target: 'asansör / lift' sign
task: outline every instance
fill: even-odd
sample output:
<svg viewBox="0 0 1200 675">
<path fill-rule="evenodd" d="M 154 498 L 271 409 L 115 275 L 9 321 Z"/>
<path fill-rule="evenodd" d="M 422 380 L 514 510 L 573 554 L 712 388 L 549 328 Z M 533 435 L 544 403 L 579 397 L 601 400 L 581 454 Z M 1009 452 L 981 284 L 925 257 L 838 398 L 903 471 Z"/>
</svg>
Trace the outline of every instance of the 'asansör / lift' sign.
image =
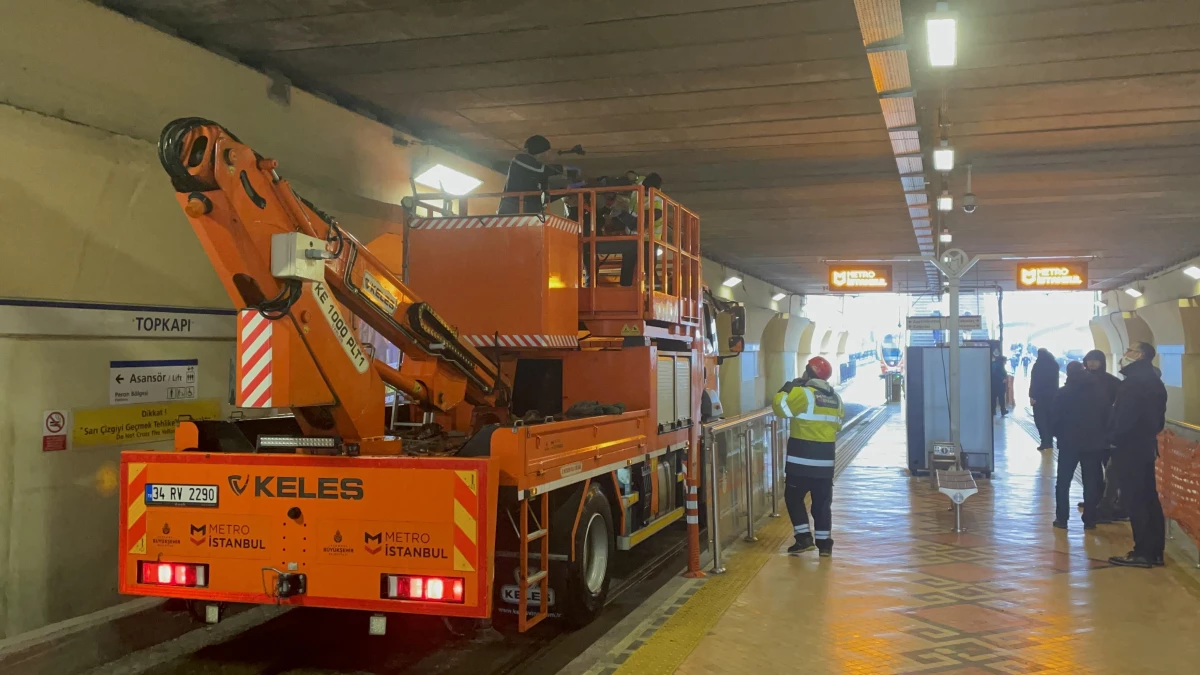
<svg viewBox="0 0 1200 675">
<path fill-rule="evenodd" d="M 1071 262 L 1039 261 L 1035 263 L 1017 263 L 1016 288 L 1020 290 L 1086 290 L 1088 286 L 1088 270 L 1086 262 Z"/>
<path fill-rule="evenodd" d="M 837 266 L 830 265 L 829 270 L 829 288 L 830 292 L 852 293 L 875 292 L 892 292 L 892 266 L 865 266 L 859 265 Z"/>
</svg>

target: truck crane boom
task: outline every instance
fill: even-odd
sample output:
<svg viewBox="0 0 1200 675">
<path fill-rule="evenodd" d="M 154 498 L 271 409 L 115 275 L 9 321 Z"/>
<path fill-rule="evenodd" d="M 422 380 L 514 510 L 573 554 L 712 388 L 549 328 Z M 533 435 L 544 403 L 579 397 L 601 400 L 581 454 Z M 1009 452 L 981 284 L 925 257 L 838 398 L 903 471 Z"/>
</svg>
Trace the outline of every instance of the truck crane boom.
<svg viewBox="0 0 1200 675">
<path fill-rule="evenodd" d="M 216 123 L 198 118 L 183 118 L 166 125 L 160 139 L 159 158 L 194 229 L 236 308 L 256 312 L 269 321 L 275 349 L 266 373 L 247 371 L 240 378 L 247 387 L 265 380 L 274 390 L 270 407 L 292 407 L 306 435 L 334 435 L 358 446 L 362 454 L 399 454 L 398 442 L 386 439 L 382 401 L 384 383 L 400 391 L 428 411 L 448 412 L 463 404 L 488 407 L 505 404 L 509 385 L 499 368 L 464 339 L 386 265 L 328 215 L 301 197 L 276 172 L 276 160 L 264 158 Z M 399 369 L 375 359 L 357 338 L 353 319 L 361 319 L 404 354 Z M 238 361 L 246 367 L 263 339 L 251 340 L 264 322 L 255 318 L 240 336 Z M 302 377 L 315 369 L 320 378 Z"/>
</svg>

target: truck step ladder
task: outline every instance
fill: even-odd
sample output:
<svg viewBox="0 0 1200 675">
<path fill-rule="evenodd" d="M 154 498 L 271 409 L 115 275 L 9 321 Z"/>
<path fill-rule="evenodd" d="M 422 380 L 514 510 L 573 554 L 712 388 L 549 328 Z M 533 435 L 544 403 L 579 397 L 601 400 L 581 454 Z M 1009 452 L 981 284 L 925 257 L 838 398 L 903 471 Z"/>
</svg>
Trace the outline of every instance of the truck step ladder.
<svg viewBox="0 0 1200 675">
<path fill-rule="evenodd" d="M 518 614 L 519 630 L 523 633 L 549 616 L 549 580 L 548 573 L 550 556 L 548 531 L 549 523 L 549 492 L 536 495 L 529 495 L 520 501 L 520 546 L 518 582 L 519 586 Z M 530 574 L 529 545 L 538 541 L 540 550 L 539 562 L 540 570 Z M 528 614 L 529 591 L 536 583 L 538 590 L 538 611 L 531 618 Z M 535 528 L 530 531 L 531 519 Z M 536 506 L 530 503 L 537 499 Z M 537 509 L 538 514 L 533 513 L 533 509 Z"/>
</svg>

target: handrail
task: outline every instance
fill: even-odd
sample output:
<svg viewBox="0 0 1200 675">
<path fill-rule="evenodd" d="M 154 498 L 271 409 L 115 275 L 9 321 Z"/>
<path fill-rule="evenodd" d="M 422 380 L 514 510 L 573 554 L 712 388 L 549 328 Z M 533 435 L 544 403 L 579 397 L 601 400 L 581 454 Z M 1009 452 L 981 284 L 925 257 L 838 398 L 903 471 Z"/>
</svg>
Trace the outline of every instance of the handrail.
<svg viewBox="0 0 1200 675">
<path fill-rule="evenodd" d="M 774 414 L 772 408 L 765 408 L 743 414 L 730 418 L 722 419 L 704 424 L 705 429 L 713 431 L 721 431 L 736 425 L 762 417 Z"/>
<path fill-rule="evenodd" d="M 1180 421 L 1168 418 L 1166 421 L 1168 425 L 1173 425 L 1179 427 L 1184 430 L 1200 434 L 1200 426 L 1195 425 Z"/>
</svg>

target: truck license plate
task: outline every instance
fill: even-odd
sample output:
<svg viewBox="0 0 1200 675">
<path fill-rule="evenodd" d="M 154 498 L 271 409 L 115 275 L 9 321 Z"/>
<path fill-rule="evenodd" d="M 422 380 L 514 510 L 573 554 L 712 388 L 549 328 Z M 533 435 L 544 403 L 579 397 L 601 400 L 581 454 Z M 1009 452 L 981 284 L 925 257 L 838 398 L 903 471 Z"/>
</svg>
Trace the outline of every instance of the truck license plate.
<svg viewBox="0 0 1200 675">
<path fill-rule="evenodd" d="M 148 506 L 177 506 L 200 507 L 217 507 L 219 494 L 218 485 L 156 484 L 146 484 L 145 489 L 145 501 Z"/>
</svg>

